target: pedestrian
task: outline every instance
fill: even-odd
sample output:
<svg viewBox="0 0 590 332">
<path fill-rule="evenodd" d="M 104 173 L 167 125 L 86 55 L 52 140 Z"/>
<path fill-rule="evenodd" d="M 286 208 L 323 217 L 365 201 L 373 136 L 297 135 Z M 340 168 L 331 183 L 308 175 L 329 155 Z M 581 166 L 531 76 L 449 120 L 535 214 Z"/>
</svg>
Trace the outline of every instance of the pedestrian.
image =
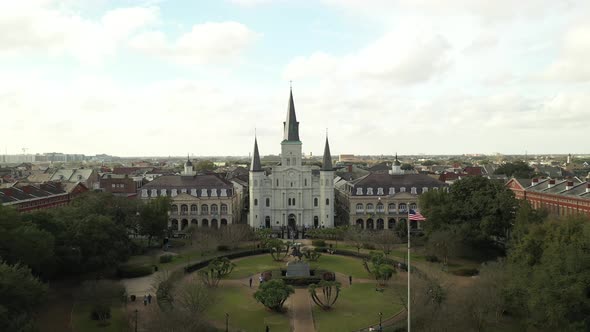
<svg viewBox="0 0 590 332">
<path fill-rule="evenodd" d="M 144 306 L 148 306 L 147 305 L 148 300 L 147 295 L 144 295 L 144 301 L 143 299 L 144 305 Z"/>
<path fill-rule="evenodd" d="M 267 324 L 266 327 L 265 331 L 267 332 L 270 332 L 269 326 Z"/>
<path fill-rule="evenodd" d="M 151 293 L 149 295 L 148 293 L 147 301 L 148 299 L 148 304 L 151 304 L 152 297 Z"/>
<path fill-rule="evenodd" d="M 353 276 L 349 275 L 349 285 L 353 284 L 352 283 L 352 277 Z"/>
<path fill-rule="evenodd" d="M 260 284 L 262 284 L 264 280 L 263 276 L 261 275 L 260 274 L 259 279 Z"/>
<path fill-rule="evenodd" d="M 251 289 L 252 285 L 252 280 L 253 282 L 252 277 L 250 277 L 249 280 L 249 286 Z"/>
</svg>

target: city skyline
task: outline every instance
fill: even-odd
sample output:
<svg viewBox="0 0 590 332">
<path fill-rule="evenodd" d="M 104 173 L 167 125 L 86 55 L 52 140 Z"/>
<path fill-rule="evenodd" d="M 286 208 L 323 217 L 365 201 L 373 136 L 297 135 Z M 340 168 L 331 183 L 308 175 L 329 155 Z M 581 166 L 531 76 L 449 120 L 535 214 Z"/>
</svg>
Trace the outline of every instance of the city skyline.
<svg viewBox="0 0 590 332">
<path fill-rule="evenodd" d="M 251 151 L 256 128 L 261 155 L 277 155 L 288 98 L 289 81 L 293 80 L 293 91 L 305 152 L 321 155 L 327 127 L 333 154 L 382 155 L 459 155 L 467 153 L 540 154 L 588 153 L 575 145 L 590 122 L 585 113 L 589 105 L 590 59 L 590 4 L 583 1 L 558 2 L 550 1 L 444 1 L 376 1 L 364 2 L 331 0 L 298 2 L 253 0 L 187 2 L 145 1 L 104 1 L 81 4 L 69 1 L 37 0 L 24 3 L 10 2 L 0 4 L 0 72 L 5 79 L 0 84 L 0 110 L 9 115 L 0 132 L 1 153 L 20 154 L 22 147 L 37 153 L 52 151 L 123 156 L 183 156 L 188 152 L 202 156 L 247 156 Z M 563 148 L 563 142 L 574 143 L 573 148 Z"/>
</svg>

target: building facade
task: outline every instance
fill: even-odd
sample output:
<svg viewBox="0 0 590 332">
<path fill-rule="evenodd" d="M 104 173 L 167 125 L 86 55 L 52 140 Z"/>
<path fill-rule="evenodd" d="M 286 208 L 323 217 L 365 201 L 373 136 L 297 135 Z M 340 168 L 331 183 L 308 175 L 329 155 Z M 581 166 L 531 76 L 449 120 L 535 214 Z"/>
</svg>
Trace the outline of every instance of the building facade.
<svg viewBox="0 0 590 332">
<path fill-rule="evenodd" d="M 233 207 L 237 199 L 232 183 L 214 174 L 195 174 L 192 164 L 189 159 L 185 165 L 183 175 L 167 175 L 158 177 L 141 188 L 140 198 L 148 200 L 160 197 L 170 197 L 171 201 L 169 217 L 169 227 L 176 231 L 181 231 L 190 226 L 218 228 L 234 223 Z"/>
<path fill-rule="evenodd" d="M 68 205 L 70 201 L 70 194 L 63 187 L 61 183 L 48 182 L 48 183 L 37 184 L 33 185 L 29 184 L 20 185 L 20 184 L 7 188 L 0 189 L 0 202 L 6 206 L 12 206 L 19 212 L 26 212 L 54 208 Z"/>
<path fill-rule="evenodd" d="M 264 171 L 261 165 L 257 139 L 255 138 L 253 156 L 249 176 L 249 209 L 248 224 L 254 228 L 287 228 L 299 230 L 303 228 L 334 227 L 334 176 L 328 138 L 325 142 L 322 167 L 303 165 L 302 143 L 299 137 L 299 122 L 297 122 L 292 92 L 291 90 L 288 105 L 287 117 L 284 123 L 284 136 L 281 146 L 280 165 Z"/>
<path fill-rule="evenodd" d="M 546 210 L 551 214 L 559 216 L 568 216 L 584 214 L 590 217 L 590 181 L 583 181 L 576 179 L 567 179 L 563 180 L 549 179 L 517 179 L 513 178 L 505 184 L 514 192 L 516 198 L 527 200 L 533 208 Z"/>
<path fill-rule="evenodd" d="M 409 209 L 419 210 L 419 195 L 430 190 L 448 190 L 449 185 L 423 174 L 404 174 L 397 157 L 389 174 L 383 173 L 371 173 L 355 180 L 349 181 L 338 187 L 337 198 L 340 206 L 345 208 L 341 212 L 348 221 L 348 225 L 356 225 L 364 229 L 374 230 L 393 229 L 400 222 L 407 222 Z M 414 229 L 422 227 L 414 221 L 410 224 Z"/>
</svg>

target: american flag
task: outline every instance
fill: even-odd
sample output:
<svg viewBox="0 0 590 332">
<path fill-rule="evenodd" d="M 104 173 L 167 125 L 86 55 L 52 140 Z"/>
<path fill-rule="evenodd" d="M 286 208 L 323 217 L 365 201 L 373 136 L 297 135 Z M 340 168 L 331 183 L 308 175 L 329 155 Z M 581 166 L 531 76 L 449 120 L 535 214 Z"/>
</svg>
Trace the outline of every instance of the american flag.
<svg viewBox="0 0 590 332">
<path fill-rule="evenodd" d="M 426 219 L 424 216 L 417 211 L 413 210 L 409 210 L 409 220 L 412 221 L 425 221 Z"/>
</svg>

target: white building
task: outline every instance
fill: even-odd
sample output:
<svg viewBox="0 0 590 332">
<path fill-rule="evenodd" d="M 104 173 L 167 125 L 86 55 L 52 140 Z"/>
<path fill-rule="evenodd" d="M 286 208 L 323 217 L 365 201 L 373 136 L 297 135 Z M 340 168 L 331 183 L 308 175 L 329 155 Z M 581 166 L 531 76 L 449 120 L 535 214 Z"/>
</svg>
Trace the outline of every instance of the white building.
<svg viewBox="0 0 590 332">
<path fill-rule="evenodd" d="M 250 209 L 248 221 L 250 226 L 254 227 L 279 228 L 285 226 L 295 229 L 300 229 L 304 227 L 334 227 L 334 174 L 328 141 L 326 137 L 322 167 L 302 165 L 302 143 L 299 138 L 299 124 L 296 118 L 292 90 L 290 96 L 287 117 L 284 123 L 284 138 L 281 144 L 280 166 L 273 166 L 270 171 L 262 170 L 256 137 L 254 144 L 254 150 L 249 177 L 249 203 Z"/>
</svg>

